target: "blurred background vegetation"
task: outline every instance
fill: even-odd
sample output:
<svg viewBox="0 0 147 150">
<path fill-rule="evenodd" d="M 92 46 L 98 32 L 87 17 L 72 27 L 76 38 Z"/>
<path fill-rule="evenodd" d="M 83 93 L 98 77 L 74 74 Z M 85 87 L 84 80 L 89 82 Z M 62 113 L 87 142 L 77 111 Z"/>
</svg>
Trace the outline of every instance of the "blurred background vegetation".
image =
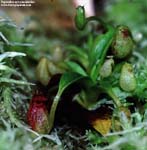
<svg viewBox="0 0 147 150">
<path fill-rule="evenodd" d="M 30 72 L 25 65 L 29 65 L 30 69 L 32 66 L 32 70 L 41 56 L 45 56 L 50 57 L 53 53 L 53 52 L 56 47 L 60 47 L 64 52 L 66 43 L 73 43 L 81 44 L 78 42 L 84 37 L 85 33 L 81 33 L 76 31 L 73 21 L 75 13 L 75 8 L 77 4 L 78 4 L 76 0 L 71 1 L 65 0 L 55 0 L 51 1 L 47 0 L 41 0 L 43 1 L 35 0 L 36 3 L 30 7 L 16 8 L 18 7 L 0 7 L 0 13 L 1 17 L 10 18 L 14 21 L 18 28 L 13 30 L 6 27 L 1 28 L 1 32 L 3 31 L 4 35 L 11 41 L 33 43 L 33 46 L 29 47 L 25 47 L 23 50 L 28 56 L 27 60 L 23 60 L 26 62 L 22 64 L 22 60 L 19 60 L 19 63 L 21 63 L 21 67 L 23 71 L 28 77 L 31 81 L 34 77 L 33 76 L 34 73 Z M 133 34 L 134 39 L 136 42 L 136 50 L 144 54 L 147 46 L 147 39 L 146 41 L 147 34 L 147 30 L 146 23 L 147 19 L 145 15 L 147 11 L 147 2 L 143 0 L 102 0 L 94 1 L 89 1 L 92 3 L 93 9 L 92 11 L 98 16 L 102 18 L 104 21 L 112 24 L 116 26 L 116 25 L 123 24 L 129 26 Z M 22 51 L 19 47 L 14 47 L 14 50 Z M 79 4 L 83 4 L 86 5 L 86 2 L 83 2 L 79 0 Z M 32 61 L 29 64 L 29 58 Z"/>
</svg>

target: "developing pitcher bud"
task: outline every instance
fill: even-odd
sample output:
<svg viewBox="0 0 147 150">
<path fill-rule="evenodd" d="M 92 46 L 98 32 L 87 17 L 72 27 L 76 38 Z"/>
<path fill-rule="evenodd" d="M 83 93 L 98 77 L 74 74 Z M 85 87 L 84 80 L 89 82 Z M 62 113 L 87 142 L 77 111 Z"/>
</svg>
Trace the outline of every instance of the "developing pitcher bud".
<svg viewBox="0 0 147 150">
<path fill-rule="evenodd" d="M 109 59 L 105 61 L 100 70 L 100 76 L 104 78 L 109 77 L 110 76 L 112 72 L 112 68 L 114 64 L 114 60 L 113 59 Z"/>
<path fill-rule="evenodd" d="M 76 8 L 76 13 L 75 20 L 75 24 L 78 29 L 81 30 L 85 27 L 86 20 L 84 7 L 80 6 Z"/>
<path fill-rule="evenodd" d="M 36 76 L 39 82 L 40 81 L 43 85 L 47 85 L 49 81 L 51 76 L 49 71 L 48 68 L 48 64 L 49 60 L 47 58 L 43 57 L 42 57 L 39 62 L 36 69 Z"/>
<path fill-rule="evenodd" d="M 118 26 L 117 29 L 116 34 L 112 43 L 112 52 L 116 58 L 121 59 L 125 58 L 131 54 L 133 47 L 134 44 L 133 41 L 130 30 L 129 29 L 127 26 Z"/>
<path fill-rule="evenodd" d="M 50 73 L 52 76 L 59 73 L 62 73 L 64 71 L 59 67 L 58 66 L 58 65 L 53 63 L 52 61 L 48 61 L 47 66 L 48 64 L 48 69 Z"/>
<path fill-rule="evenodd" d="M 54 62 L 58 63 L 59 62 L 63 60 L 63 51 L 60 46 L 56 46 L 54 49 L 52 57 Z"/>
<path fill-rule="evenodd" d="M 135 90 L 136 86 L 136 80 L 133 72 L 133 68 L 131 64 L 127 63 L 126 63 L 122 66 L 120 78 L 119 84 L 120 82 L 120 87 L 125 91 L 130 92 L 134 90 Z"/>
<path fill-rule="evenodd" d="M 35 93 L 35 94 L 32 99 L 30 105 L 27 115 L 27 119 L 28 123 L 33 130 L 41 134 L 49 133 L 48 132 L 49 127 L 48 116 L 48 112 L 46 104 L 47 98 L 42 94 Z"/>
</svg>

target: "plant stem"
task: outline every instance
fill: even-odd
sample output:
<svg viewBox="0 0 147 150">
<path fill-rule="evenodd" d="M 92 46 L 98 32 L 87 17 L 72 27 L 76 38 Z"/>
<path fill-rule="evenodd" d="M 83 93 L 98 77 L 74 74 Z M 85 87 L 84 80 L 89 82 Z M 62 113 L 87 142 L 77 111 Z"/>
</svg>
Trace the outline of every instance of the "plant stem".
<svg viewBox="0 0 147 150">
<path fill-rule="evenodd" d="M 122 105 L 119 98 L 116 96 L 112 90 L 113 89 L 109 89 L 105 91 L 107 92 L 107 94 L 111 97 L 118 108 L 120 108 Z"/>
<path fill-rule="evenodd" d="M 86 24 L 91 21 L 96 21 L 103 25 L 105 29 L 106 28 L 108 30 L 111 28 L 113 28 L 111 25 L 107 24 L 102 20 L 99 18 L 95 16 L 91 16 L 91 17 L 86 18 Z"/>
<path fill-rule="evenodd" d="M 60 96 L 57 92 L 57 94 L 54 99 L 50 110 L 49 117 L 49 130 L 48 128 L 49 132 L 50 132 L 53 126 L 55 118 L 55 114 L 58 104 L 60 100 Z"/>
</svg>

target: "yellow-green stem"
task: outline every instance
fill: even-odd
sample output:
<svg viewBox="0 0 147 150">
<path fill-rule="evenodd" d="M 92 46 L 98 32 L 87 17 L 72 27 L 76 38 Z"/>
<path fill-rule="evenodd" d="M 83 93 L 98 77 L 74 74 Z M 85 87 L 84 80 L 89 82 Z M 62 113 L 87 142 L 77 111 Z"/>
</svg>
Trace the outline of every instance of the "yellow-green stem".
<svg viewBox="0 0 147 150">
<path fill-rule="evenodd" d="M 50 110 L 49 117 L 49 130 L 48 128 L 49 132 L 50 132 L 53 127 L 54 123 L 56 110 L 60 99 L 60 94 L 59 96 L 58 92 L 54 99 Z"/>
<path fill-rule="evenodd" d="M 110 89 L 106 91 L 108 95 L 112 98 L 117 107 L 120 108 L 122 105 L 119 98 L 116 96 L 112 90 L 113 89 Z"/>
</svg>

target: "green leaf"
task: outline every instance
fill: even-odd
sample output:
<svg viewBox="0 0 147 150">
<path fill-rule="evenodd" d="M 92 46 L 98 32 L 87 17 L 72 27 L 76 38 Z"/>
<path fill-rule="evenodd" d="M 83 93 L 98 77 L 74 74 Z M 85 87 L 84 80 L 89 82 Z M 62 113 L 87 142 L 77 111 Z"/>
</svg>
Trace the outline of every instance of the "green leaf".
<svg viewBox="0 0 147 150">
<path fill-rule="evenodd" d="M 14 42 L 10 42 L 9 45 L 12 46 L 17 46 L 30 47 L 35 45 L 31 43 L 26 43 Z"/>
<path fill-rule="evenodd" d="M 88 62 L 88 55 L 86 50 L 87 49 L 83 48 L 73 45 L 69 45 L 71 46 L 67 46 L 66 49 L 70 51 L 69 55 L 68 56 L 68 60 L 76 60 L 74 61 L 81 63 L 86 69 L 89 63 Z"/>
<path fill-rule="evenodd" d="M 0 36 L 3 41 L 7 44 L 9 44 L 9 42 L 5 36 L 4 36 L 2 32 L 0 32 Z"/>
<path fill-rule="evenodd" d="M 79 59 L 81 57 L 85 59 L 87 59 L 87 56 L 86 51 L 85 51 L 81 48 L 77 46 L 73 45 L 69 45 L 71 46 L 67 46 L 67 50 L 70 50 L 71 52 L 79 55 Z"/>
<path fill-rule="evenodd" d="M 86 109 L 92 111 L 90 110 L 94 110 L 97 109 L 100 105 L 101 104 L 98 100 L 98 97 L 100 93 L 99 88 L 96 86 L 90 88 L 89 89 L 83 90 L 78 94 L 74 97 L 74 101 L 75 99 L 80 105 Z"/>
<path fill-rule="evenodd" d="M 25 53 L 17 52 L 6 52 L 2 54 L 0 54 L 0 62 L 4 59 L 10 57 L 12 58 L 18 56 L 26 56 L 26 54 Z"/>
<path fill-rule="evenodd" d="M 78 73 L 84 76 L 87 76 L 87 74 L 83 68 L 77 63 L 72 61 L 67 61 L 66 63 L 70 70 L 76 73 Z"/>
<path fill-rule="evenodd" d="M 0 63 L 0 71 L 7 71 L 8 73 L 12 73 L 16 75 L 20 76 L 20 73 L 18 71 L 14 69 L 9 67 L 9 66 L 4 65 Z"/>
<path fill-rule="evenodd" d="M 70 72 L 66 72 L 68 73 L 63 74 L 60 81 L 59 86 L 58 95 L 61 96 L 61 95 L 67 87 L 68 87 L 74 83 L 86 77 L 77 73 Z"/>
<path fill-rule="evenodd" d="M 86 78 L 86 77 L 77 73 L 69 72 L 65 73 L 64 73 L 61 78 L 60 80 L 59 87 L 58 91 L 54 99 L 50 110 L 49 117 L 49 124 L 50 122 L 49 127 L 49 132 L 50 132 L 53 126 L 54 122 L 55 114 L 58 104 L 60 100 L 60 98 L 62 94 L 65 90 L 67 88 L 74 83 L 79 81 L 85 78 Z"/>
<path fill-rule="evenodd" d="M 92 49 L 91 55 L 90 59 L 91 57 L 91 66 L 90 64 L 91 68 L 91 72 L 90 74 L 92 79 L 95 80 L 97 79 L 101 66 L 104 62 L 104 60 L 105 58 L 109 47 L 112 42 L 114 35 L 115 31 L 114 28 L 110 28 L 110 30 L 103 35 L 99 36 L 95 39 L 94 45 Z"/>
<path fill-rule="evenodd" d="M 5 71 L 12 72 L 12 73 L 17 71 L 5 65 L 1 64 L 0 65 L 0 70 Z"/>
<path fill-rule="evenodd" d="M 4 78 L 0 78 L 0 83 L 7 83 L 12 84 L 25 85 L 35 85 L 32 83 L 28 83 L 30 82 L 16 80 L 12 79 Z"/>
<path fill-rule="evenodd" d="M 85 67 L 83 68 L 85 68 L 88 69 L 86 68 L 90 65 L 89 64 L 88 60 L 85 60 L 85 59 L 81 57 L 79 59 L 79 55 L 77 54 L 69 54 L 68 56 L 68 60 L 76 61 L 77 62 L 81 64 L 83 64 L 81 65 Z"/>
</svg>

